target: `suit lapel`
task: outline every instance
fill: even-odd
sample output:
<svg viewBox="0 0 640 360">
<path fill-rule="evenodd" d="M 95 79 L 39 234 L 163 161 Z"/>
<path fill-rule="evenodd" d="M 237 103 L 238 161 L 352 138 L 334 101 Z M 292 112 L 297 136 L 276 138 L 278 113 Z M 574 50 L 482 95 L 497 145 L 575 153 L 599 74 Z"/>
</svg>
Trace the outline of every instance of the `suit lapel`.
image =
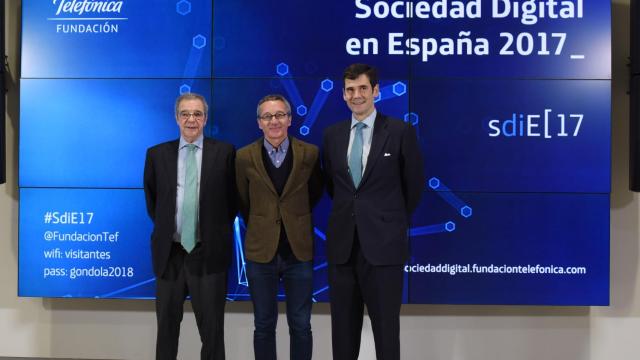
<svg viewBox="0 0 640 360">
<path fill-rule="evenodd" d="M 201 169 L 200 180 L 200 193 L 202 198 L 203 189 L 207 189 L 207 183 L 209 179 L 209 174 L 213 173 L 212 168 L 215 163 L 217 151 L 217 147 L 215 146 L 215 142 L 209 139 L 205 138 L 203 142 L 202 157 Z"/>
<path fill-rule="evenodd" d="M 167 148 L 167 152 L 165 155 L 167 160 L 168 168 L 168 173 L 166 177 L 170 183 L 170 189 L 173 189 L 174 193 L 177 192 L 178 163 L 179 141 L 175 141 Z M 174 196 L 175 199 L 175 193 Z"/>
<path fill-rule="evenodd" d="M 251 145 L 250 152 L 251 159 L 256 170 L 261 180 L 266 183 L 268 188 L 277 196 L 277 192 L 271 180 L 266 171 L 262 157 L 263 138 L 260 138 L 255 142 Z"/>
<path fill-rule="evenodd" d="M 372 136 L 372 141 L 368 157 L 366 166 L 360 185 L 361 186 L 365 183 L 380 156 L 388 137 L 388 132 L 386 128 L 387 124 L 385 117 L 378 112 L 375 120 L 374 127 L 374 132 Z"/>
<path fill-rule="evenodd" d="M 351 128 L 350 125 L 351 121 L 349 120 L 342 123 L 344 124 L 341 128 L 337 129 L 336 144 L 335 150 L 337 155 L 336 169 L 340 170 L 344 169 L 348 169 L 348 153 L 347 155 Z"/>
<path fill-rule="evenodd" d="M 324 149 L 324 151 L 332 151 L 334 155 L 331 157 L 333 164 L 334 171 L 336 172 L 337 176 L 344 176 L 344 181 L 350 185 L 355 190 L 349 170 L 348 161 L 348 150 L 351 127 L 351 121 L 350 119 L 338 124 L 335 130 L 335 134 L 333 137 L 335 142 L 332 149 Z"/>
<path fill-rule="evenodd" d="M 285 197 L 290 190 L 296 186 L 295 182 L 298 178 L 298 174 L 301 170 L 303 164 L 305 147 L 296 139 L 290 136 L 290 150 L 293 151 L 293 163 L 291 172 L 288 178 L 282 193 L 281 197 Z"/>
</svg>

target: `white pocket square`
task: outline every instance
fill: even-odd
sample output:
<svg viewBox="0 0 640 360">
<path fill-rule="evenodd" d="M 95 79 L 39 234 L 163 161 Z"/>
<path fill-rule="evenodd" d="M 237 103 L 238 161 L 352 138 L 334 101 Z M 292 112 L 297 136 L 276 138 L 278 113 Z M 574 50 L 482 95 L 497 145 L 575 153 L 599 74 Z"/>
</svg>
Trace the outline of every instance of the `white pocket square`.
<svg viewBox="0 0 640 360">
<path fill-rule="evenodd" d="M 384 153 L 384 157 L 387 157 L 391 156 L 391 153 Z"/>
</svg>

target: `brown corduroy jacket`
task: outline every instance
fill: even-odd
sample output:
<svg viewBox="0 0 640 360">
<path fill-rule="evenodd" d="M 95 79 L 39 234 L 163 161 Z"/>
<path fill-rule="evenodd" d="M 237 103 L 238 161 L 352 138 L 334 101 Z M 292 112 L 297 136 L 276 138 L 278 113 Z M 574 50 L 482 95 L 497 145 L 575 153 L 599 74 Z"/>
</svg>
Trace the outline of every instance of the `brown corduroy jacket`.
<svg viewBox="0 0 640 360">
<path fill-rule="evenodd" d="M 266 170 L 262 157 L 263 137 L 238 150 L 236 156 L 236 178 L 239 209 L 247 227 L 245 238 L 245 258 L 251 261 L 265 263 L 271 261 L 277 252 L 282 222 L 293 253 L 299 261 L 310 261 L 313 257 L 313 239 L 312 210 L 321 197 L 323 189 L 323 180 L 320 168 L 319 151 L 315 145 L 309 144 L 290 136 L 290 151 L 293 151 L 293 163 L 291 172 L 281 195 L 279 196 Z"/>
</svg>

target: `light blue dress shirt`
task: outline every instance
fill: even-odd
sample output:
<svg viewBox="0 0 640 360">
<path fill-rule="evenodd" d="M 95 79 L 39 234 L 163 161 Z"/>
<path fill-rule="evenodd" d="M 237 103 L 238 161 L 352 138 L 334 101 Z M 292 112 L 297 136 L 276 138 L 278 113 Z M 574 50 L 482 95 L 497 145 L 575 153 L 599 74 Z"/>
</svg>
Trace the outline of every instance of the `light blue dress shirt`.
<svg viewBox="0 0 640 360">
<path fill-rule="evenodd" d="M 362 130 L 363 142 L 362 165 L 362 173 L 364 174 L 371 146 L 372 137 L 375 119 L 377 114 L 377 110 L 375 108 L 372 113 L 363 120 L 361 121 L 356 120 L 354 116 L 352 115 L 351 127 L 347 155 L 346 153 L 348 163 L 355 134 L 355 125 L 359 122 L 363 122 L 366 126 Z"/>
<path fill-rule="evenodd" d="M 277 168 L 281 166 L 286 156 L 289 146 L 290 142 L 287 136 L 277 148 L 275 147 L 265 139 L 263 140 L 264 146 L 271 161 L 273 165 Z"/>
</svg>

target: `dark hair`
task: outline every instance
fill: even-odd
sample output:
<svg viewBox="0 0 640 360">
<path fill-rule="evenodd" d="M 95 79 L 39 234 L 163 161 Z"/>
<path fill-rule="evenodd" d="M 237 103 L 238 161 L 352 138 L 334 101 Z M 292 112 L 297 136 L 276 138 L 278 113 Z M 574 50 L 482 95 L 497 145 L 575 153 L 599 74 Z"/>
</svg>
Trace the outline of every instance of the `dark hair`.
<svg viewBox="0 0 640 360">
<path fill-rule="evenodd" d="M 343 81 L 347 79 L 352 80 L 357 79 L 360 75 L 365 74 L 369 80 L 372 88 L 374 88 L 378 83 L 378 76 L 376 68 L 367 64 L 357 63 L 348 66 L 345 70 L 343 76 Z"/>
<path fill-rule="evenodd" d="M 263 97 L 263 98 L 259 100 L 256 112 L 258 117 L 260 116 L 260 106 L 264 103 L 268 101 L 280 101 L 284 103 L 288 114 L 291 114 L 291 108 L 290 104 L 284 96 L 279 94 L 270 94 Z"/>
</svg>

